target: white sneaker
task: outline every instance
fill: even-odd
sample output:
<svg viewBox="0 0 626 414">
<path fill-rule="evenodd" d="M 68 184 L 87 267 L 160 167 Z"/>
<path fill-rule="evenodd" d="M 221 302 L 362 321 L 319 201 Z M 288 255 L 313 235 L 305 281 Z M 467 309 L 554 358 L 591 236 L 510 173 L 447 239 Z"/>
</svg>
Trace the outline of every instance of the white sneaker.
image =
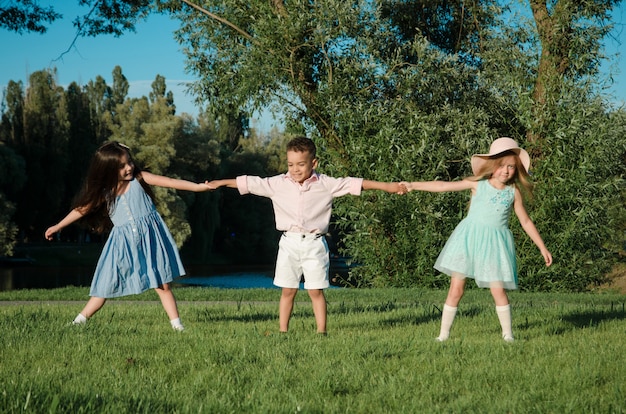
<svg viewBox="0 0 626 414">
<path fill-rule="evenodd" d="M 443 336 L 442 337 L 441 335 L 437 337 L 436 336 L 435 341 L 439 342 L 443 342 L 449 339 L 449 337 Z"/>
<path fill-rule="evenodd" d="M 504 337 L 503 338 L 505 342 L 514 342 L 514 337 L 512 335 L 506 334 L 502 336 Z"/>
<path fill-rule="evenodd" d="M 180 332 L 184 331 L 184 326 L 182 325 L 175 325 L 177 326 L 172 326 L 172 328 L 176 331 Z"/>
</svg>

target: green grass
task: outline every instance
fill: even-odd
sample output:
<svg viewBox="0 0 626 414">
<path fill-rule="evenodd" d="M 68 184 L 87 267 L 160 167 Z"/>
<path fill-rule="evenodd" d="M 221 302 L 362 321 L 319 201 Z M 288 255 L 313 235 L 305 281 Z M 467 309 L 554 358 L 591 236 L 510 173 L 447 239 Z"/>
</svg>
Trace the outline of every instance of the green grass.
<svg viewBox="0 0 626 414">
<path fill-rule="evenodd" d="M 207 413 L 366 413 L 481 412 L 543 413 L 580 412 L 620 413 L 626 411 L 625 297 L 617 294 L 557 294 L 511 293 L 515 343 L 502 342 L 492 299 L 486 290 L 468 290 L 460 306 L 449 342 L 436 344 L 441 306 L 446 292 L 411 289 L 329 290 L 329 336 L 317 336 L 308 295 L 300 291 L 288 335 L 278 334 L 278 289 L 215 289 L 194 287 L 175 289 L 186 332 L 173 332 L 154 292 L 109 302 L 86 326 L 67 326 L 87 300 L 88 288 L 0 292 L 0 412 Z"/>
</svg>

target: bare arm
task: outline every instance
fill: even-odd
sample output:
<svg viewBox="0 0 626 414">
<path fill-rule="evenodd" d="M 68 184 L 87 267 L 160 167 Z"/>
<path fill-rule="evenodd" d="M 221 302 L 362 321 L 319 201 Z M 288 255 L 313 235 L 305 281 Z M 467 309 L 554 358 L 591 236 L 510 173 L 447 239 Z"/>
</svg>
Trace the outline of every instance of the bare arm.
<svg viewBox="0 0 626 414">
<path fill-rule="evenodd" d="M 539 249 L 545 261 L 547 267 L 552 264 L 553 259 L 551 254 L 546 247 L 539 233 L 524 207 L 522 197 L 518 189 L 516 189 L 515 194 L 514 209 L 517 216 L 523 229 Z"/>
<path fill-rule="evenodd" d="M 414 191 L 412 190 L 431 192 L 455 192 L 470 189 L 474 192 L 477 186 L 477 181 L 463 180 L 461 181 L 427 181 L 405 182 L 401 182 L 400 184 L 406 187 L 407 191 Z"/>
<path fill-rule="evenodd" d="M 196 183 L 185 180 L 180 179 L 176 179 L 158 175 L 144 171 L 141 173 L 145 182 L 151 185 L 170 188 L 187 191 L 198 192 L 207 191 L 213 189 L 206 183 Z"/>
<path fill-rule="evenodd" d="M 54 234 L 83 217 L 86 210 L 77 208 L 69 212 L 66 217 L 61 220 L 60 222 L 55 225 L 48 228 L 45 233 L 45 238 L 48 240 L 52 240 Z"/>
<path fill-rule="evenodd" d="M 224 179 L 220 180 L 214 180 L 210 182 L 207 182 L 211 189 L 216 189 L 224 186 L 230 188 L 238 188 L 236 179 Z"/>
<path fill-rule="evenodd" d="M 405 194 L 406 190 L 398 182 L 382 182 L 367 180 L 363 180 L 362 185 L 362 190 L 380 190 L 388 192 L 388 193 Z"/>
</svg>

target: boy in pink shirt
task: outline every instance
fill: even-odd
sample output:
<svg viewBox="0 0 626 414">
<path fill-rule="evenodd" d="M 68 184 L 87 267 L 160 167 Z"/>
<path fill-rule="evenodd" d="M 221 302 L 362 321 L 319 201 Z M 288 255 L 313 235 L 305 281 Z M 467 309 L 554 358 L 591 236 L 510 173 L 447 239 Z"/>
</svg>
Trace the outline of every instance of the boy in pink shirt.
<svg viewBox="0 0 626 414">
<path fill-rule="evenodd" d="M 392 193 L 404 194 L 407 190 L 398 183 L 386 183 L 349 177 L 345 178 L 334 178 L 315 172 L 318 163 L 315 144 L 308 137 L 296 137 L 287 144 L 288 173 L 266 178 L 254 176 L 240 176 L 235 179 L 215 180 L 209 183 L 210 187 L 216 189 L 223 186 L 238 189 L 240 194 L 253 194 L 271 199 L 275 215 L 276 228 L 284 233 L 280 239 L 275 272 L 274 285 L 282 288 L 279 309 L 279 323 L 281 332 L 287 332 L 295 298 L 300 285 L 301 274 L 305 276 L 304 287 L 310 296 L 317 326 L 317 332 L 325 335 L 327 307 L 323 289 L 329 288 L 329 251 L 324 235 L 328 230 L 331 214 L 333 198 L 348 194 L 359 195 L 362 190 L 380 190 Z"/>
</svg>

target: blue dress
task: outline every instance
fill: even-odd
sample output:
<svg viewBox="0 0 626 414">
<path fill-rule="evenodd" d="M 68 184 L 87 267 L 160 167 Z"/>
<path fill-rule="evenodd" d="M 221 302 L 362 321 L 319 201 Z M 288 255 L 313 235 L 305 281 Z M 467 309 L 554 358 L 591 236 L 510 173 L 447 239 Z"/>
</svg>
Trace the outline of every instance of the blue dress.
<svg viewBox="0 0 626 414">
<path fill-rule="evenodd" d="M 516 256 L 513 236 L 508 226 L 510 214 L 514 203 L 515 191 L 514 186 L 507 186 L 501 190 L 496 189 L 486 180 L 480 180 L 477 189 L 472 198 L 468 214 L 457 226 L 443 248 L 435 263 L 434 268 L 448 275 L 455 273 L 474 279 L 479 287 L 488 288 L 492 286 L 502 286 L 506 289 L 517 289 L 517 271 Z"/>
<path fill-rule="evenodd" d="M 185 273 L 175 242 L 151 199 L 137 180 L 133 178 L 126 193 L 118 196 L 110 214 L 113 227 L 99 259 L 91 285 L 90 296 L 110 298 L 142 293 L 151 288 L 156 288 Z"/>
</svg>

